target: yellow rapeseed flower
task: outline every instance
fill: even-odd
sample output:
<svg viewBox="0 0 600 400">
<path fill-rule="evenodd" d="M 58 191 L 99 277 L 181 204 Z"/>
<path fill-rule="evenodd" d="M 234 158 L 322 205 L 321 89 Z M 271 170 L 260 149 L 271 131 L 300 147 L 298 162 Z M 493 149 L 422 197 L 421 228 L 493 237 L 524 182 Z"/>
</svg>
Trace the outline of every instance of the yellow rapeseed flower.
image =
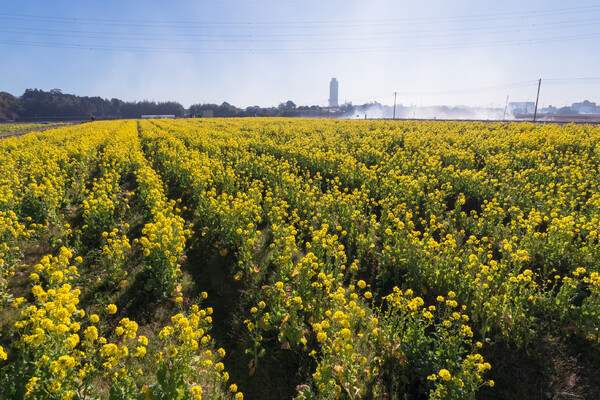
<svg viewBox="0 0 600 400">
<path fill-rule="evenodd" d="M 451 376 L 450 372 L 446 369 L 441 369 L 438 374 L 442 379 L 446 381 L 450 381 L 451 380 Z"/>
<path fill-rule="evenodd" d="M 197 400 L 201 400 L 202 398 L 202 396 L 203 390 L 201 386 L 194 385 L 191 389 L 191 393 L 194 399 Z"/>
</svg>

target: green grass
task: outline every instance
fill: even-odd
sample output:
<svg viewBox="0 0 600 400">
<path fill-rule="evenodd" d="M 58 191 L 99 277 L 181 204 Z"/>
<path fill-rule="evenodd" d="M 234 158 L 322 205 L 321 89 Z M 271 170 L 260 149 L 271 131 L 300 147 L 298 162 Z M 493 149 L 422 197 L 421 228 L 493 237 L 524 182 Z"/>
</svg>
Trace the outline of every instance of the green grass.
<svg viewBox="0 0 600 400">
<path fill-rule="evenodd" d="M 68 125 L 67 123 L 53 123 L 47 124 L 39 123 L 35 124 L 29 123 L 9 123 L 7 124 L 0 124 L 0 134 L 14 133 L 18 132 L 20 133 L 24 132 L 28 132 L 42 129 L 55 128 Z"/>
</svg>

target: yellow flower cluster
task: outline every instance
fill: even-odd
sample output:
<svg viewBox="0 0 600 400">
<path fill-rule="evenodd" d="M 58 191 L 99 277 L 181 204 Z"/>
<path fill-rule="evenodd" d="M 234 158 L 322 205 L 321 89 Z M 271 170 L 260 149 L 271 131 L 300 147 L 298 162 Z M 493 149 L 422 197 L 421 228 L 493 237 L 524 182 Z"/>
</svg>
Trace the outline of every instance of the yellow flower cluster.
<svg viewBox="0 0 600 400">
<path fill-rule="evenodd" d="M 142 165 L 136 172 L 136 176 L 139 186 L 139 195 L 145 206 L 147 214 L 152 222 L 147 223 L 142 232 L 144 236 L 139 240 L 144 255 L 147 259 L 148 267 L 156 278 L 153 284 L 155 293 L 160 296 L 176 295 L 175 290 L 179 280 L 180 270 L 179 259 L 182 255 L 187 238 L 191 235 L 191 231 L 185 228 L 185 221 L 177 214 L 181 211 L 175 207 L 176 203 L 172 201 L 168 201 L 163 191 L 163 185 L 158 174 L 149 165 Z"/>
<path fill-rule="evenodd" d="M 45 256 L 44 267 L 37 270 L 48 282 L 49 288 L 45 289 L 37 284 L 31 289 L 36 302 L 24 308 L 21 312 L 23 319 L 15 323 L 15 327 L 22 333 L 17 348 L 35 367 L 28 372 L 27 395 L 35 397 L 47 392 L 60 394 L 61 398 L 71 398 L 74 394 L 93 390 L 94 376 L 112 376 L 112 385 L 134 396 L 140 387 L 150 393 L 159 388 L 164 394 L 167 382 L 160 380 L 165 373 L 175 380 L 181 380 L 179 385 L 171 395 L 176 396 L 179 390 L 186 390 L 198 399 L 204 393 L 212 397 L 224 392 L 230 377 L 221 361 L 225 354 L 224 350 L 211 351 L 213 344 L 211 338 L 207 333 L 211 327 L 212 308 L 201 309 L 195 305 L 191 307 L 189 314 L 178 313 L 171 318 L 172 325 L 165 326 L 158 335 L 166 352 L 153 354 L 159 366 L 157 371 L 135 372 L 139 361 L 147 356 L 149 341 L 146 336 L 137 336 L 138 324 L 129 318 L 122 318 L 114 330 L 114 343 L 99 335 L 98 325 L 101 317 L 93 313 L 86 319 L 86 313 L 78 307 L 81 291 L 72 287 L 70 283 L 77 277 L 77 268 L 68 265 L 72 254 L 64 247 L 58 257 Z M 156 383 L 152 387 L 143 386 L 137 378 L 149 373 L 157 373 Z M 117 313 L 117 306 L 109 304 L 104 311 L 108 315 Z M 65 272 L 62 280 L 53 279 L 57 272 Z M 0 347 L 0 359 L 7 359 L 7 354 Z M 42 278 L 37 274 L 33 274 L 36 282 Z M 196 383 L 190 384 L 189 379 L 192 375 Z M 239 392 L 231 397 L 242 398 Z M 24 299 L 15 303 L 24 303 Z"/>
<path fill-rule="evenodd" d="M 11 210 L 6 211 L 0 211 L 0 311 L 4 307 L 5 299 L 7 295 L 6 290 L 6 286 L 9 277 L 15 275 L 15 265 L 22 255 L 22 247 L 27 240 L 34 234 L 35 230 L 31 228 L 29 230 L 24 223 L 19 222 L 17 214 Z"/>
<path fill-rule="evenodd" d="M 105 273 L 108 280 L 114 283 L 118 282 L 127 277 L 127 273 L 123 268 L 126 257 L 131 248 L 129 240 L 126 234 L 122 233 L 120 236 L 118 229 L 114 228 L 110 233 L 104 231 L 102 235 L 106 243 L 102 248 L 102 256 L 101 261 L 105 268 Z"/>
<path fill-rule="evenodd" d="M 22 319 L 14 324 L 22 333 L 17 347 L 26 359 L 30 360 L 35 367 L 29 372 L 30 378 L 27 384 L 27 395 L 36 396 L 47 391 L 51 393 L 60 393 L 64 396 L 72 396 L 83 383 L 82 376 L 87 366 L 80 364 L 86 353 L 81 351 L 82 339 L 80 331 L 84 322 L 85 312 L 77 307 L 81 291 L 70 284 L 77 275 L 76 267 L 68 265 L 73 254 L 63 246 L 58 257 L 45 256 L 36 267 L 37 273 L 31 274 L 34 281 L 40 280 L 38 273 L 44 277 L 48 285 L 45 289 L 38 283 L 31 288 L 36 302 L 21 310 Z M 84 338 L 89 336 L 89 327 L 84 333 Z"/>
<path fill-rule="evenodd" d="M 159 385 L 164 384 L 182 379 L 186 382 L 184 387 L 189 388 L 193 397 L 198 400 L 203 395 L 210 399 L 223 394 L 226 387 L 229 383 L 229 373 L 225 371 L 225 367 L 222 360 L 226 353 L 224 349 L 220 348 L 216 351 L 211 350 L 213 346 L 212 338 L 208 333 L 212 324 L 212 308 L 201 309 L 198 305 L 193 305 L 188 312 L 181 312 L 171 317 L 171 325 L 166 326 L 160 331 L 158 336 L 165 351 L 155 355 L 159 370 L 165 375 L 164 382 L 159 379 Z M 238 390 L 236 385 L 232 384 L 236 389 L 231 391 L 238 393 L 234 395 L 236 399 L 244 397 Z M 171 394 L 176 397 L 177 392 Z M 165 387 L 162 388 L 164 394 Z"/>
</svg>

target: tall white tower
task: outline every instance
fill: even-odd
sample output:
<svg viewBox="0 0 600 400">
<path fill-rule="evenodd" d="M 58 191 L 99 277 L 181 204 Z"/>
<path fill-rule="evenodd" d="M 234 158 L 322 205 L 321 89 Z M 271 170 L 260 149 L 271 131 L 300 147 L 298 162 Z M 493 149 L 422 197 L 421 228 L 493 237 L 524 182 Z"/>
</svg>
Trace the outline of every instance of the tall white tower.
<svg viewBox="0 0 600 400">
<path fill-rule="evenodd" d="M 338 99 L 338 82 L 335 77 L 331 79 L 330 85 L 329 106 L 330 107 L 337 107 L 339 106 Z"/>
</svg>

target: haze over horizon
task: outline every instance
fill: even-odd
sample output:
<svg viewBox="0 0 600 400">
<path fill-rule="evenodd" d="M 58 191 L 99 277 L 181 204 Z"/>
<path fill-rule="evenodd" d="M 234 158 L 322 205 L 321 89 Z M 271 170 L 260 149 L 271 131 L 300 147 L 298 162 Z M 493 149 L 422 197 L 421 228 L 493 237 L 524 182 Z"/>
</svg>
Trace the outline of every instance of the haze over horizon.
<svg viewBox="0 0 600 400">
<path fill-rule="evenodd" d="M 310 0 L 210 0 L 204 1 L 106 0 L 60 1 L 23 0 L 6 3 L 0 13 L 0 50 L 6 62 L 0 64 L 1 90 L 19 96 L 27 88 L 60 89 L 65 93 L 127 100 L 178 101 L 186 107 L 196 103 L 230 103 L 239 107 L 257 105 L 269 107 L 291 99 L 298 105 L 327 105 L 329 82 L 334 76 L 339 82 L 339 101 L 357 104 L 374 101 L 392 105 L 396 91 L 398 104 L 423 106 L 436 105 L 504 106 L 507 94 L 511 101 L 535 101 L 538 79 L 543 79 L 539 106 L 561 106 L 584 100 L 600 102 L 600 38 L 600 5 L 592 0 L 568 2 L 550 1 L 462 2 L 431 1 L 426 4 L 406 1 Z"/>
</svg>

